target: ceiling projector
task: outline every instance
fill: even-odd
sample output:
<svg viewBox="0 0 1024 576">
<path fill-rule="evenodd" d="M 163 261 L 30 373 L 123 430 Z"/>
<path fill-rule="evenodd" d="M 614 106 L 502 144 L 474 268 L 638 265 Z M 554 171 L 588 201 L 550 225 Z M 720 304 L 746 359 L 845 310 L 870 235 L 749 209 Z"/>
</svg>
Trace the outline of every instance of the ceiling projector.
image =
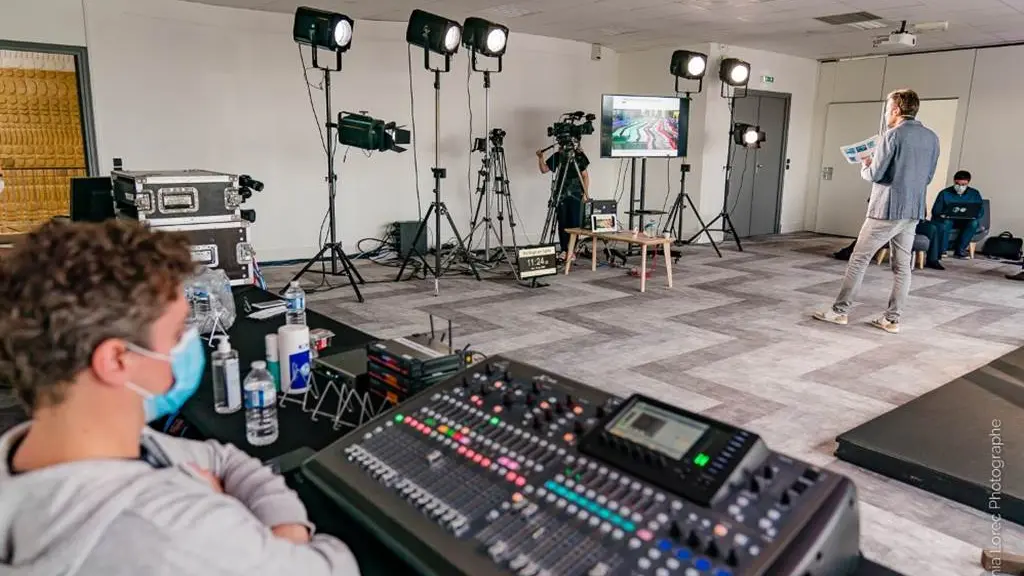
<svg viewBox="0 0 1024 576">
<path fill-rule="evenodd" d="M 913 33 L 901 31 L 894 31 L 887 35 L 874 37 L 873 47 L 891 46 L 896 47 L 903 46 L 912 48 L 917 45 L 917 36 Z"/>
</svg>

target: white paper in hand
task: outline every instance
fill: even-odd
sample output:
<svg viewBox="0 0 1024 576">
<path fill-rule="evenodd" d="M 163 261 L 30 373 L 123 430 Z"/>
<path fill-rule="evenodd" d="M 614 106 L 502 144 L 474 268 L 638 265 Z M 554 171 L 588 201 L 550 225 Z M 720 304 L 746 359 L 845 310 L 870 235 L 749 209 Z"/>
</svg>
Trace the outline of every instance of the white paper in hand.
<svg viewBox="0 0 1024 576">
<path fill-rule="evenodd" d="M 860 164 L 865 159 L 872 157 L 879 140 L 879 136 L 875 135 L 865 140 L 852 144 L 840 147 L 841 152 L 850 164 Z"/>
</svg>

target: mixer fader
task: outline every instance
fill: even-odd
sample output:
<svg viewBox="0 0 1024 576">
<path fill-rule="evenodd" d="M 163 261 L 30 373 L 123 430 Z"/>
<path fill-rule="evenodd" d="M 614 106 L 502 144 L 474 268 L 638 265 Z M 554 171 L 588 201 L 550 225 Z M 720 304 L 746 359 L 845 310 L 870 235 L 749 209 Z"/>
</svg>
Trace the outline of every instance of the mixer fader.
<svg viewBox="0 0 1024 576">
<path fill-rule="evenodd" d="M 498 358 L 423 392 L 327 448 L 306 464 L 306 475 L 420 571 L 439 575 L 600 576 L 636 575 L 727 576 L 752 574 L 839 575 L 853 571 L 859 554 L 855 489 L 848 479 L 770 451 L 757 435 L 639 395 L 624 400 L 523 364 Z"/>
</svg>

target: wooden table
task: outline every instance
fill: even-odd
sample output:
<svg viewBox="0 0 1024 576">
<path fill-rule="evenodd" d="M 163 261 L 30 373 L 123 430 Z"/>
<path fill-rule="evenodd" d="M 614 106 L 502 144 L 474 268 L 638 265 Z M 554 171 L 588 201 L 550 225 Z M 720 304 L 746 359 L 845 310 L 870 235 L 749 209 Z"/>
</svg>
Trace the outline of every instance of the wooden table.
<svg viewBox="0 0 1024 576">
<path fill-rule="evenodd" d="M 588 237 L 594 240 L 598 239 L 615 242 L 622 242 L 641 245 L 640 291 L 645 293 L 646 287 L 647 252 L 649 247 L 661 246 L 664 254 L 668 285 L 669 289 L 673 286 L 672 279 L 671 248 L 674 239 L 670 237 L 651 237 L 641 234 L 635 237 L 631 232 L 596 232 L 582 228 L 568 228 L 564 231 L 570 235 L 569 244 L 564 274 L 569 275 L 578 236 Z M 592 272 L 597 266 L 597 249 L 594 245 L 591 250 L 591 257 Z"/>
</svg>

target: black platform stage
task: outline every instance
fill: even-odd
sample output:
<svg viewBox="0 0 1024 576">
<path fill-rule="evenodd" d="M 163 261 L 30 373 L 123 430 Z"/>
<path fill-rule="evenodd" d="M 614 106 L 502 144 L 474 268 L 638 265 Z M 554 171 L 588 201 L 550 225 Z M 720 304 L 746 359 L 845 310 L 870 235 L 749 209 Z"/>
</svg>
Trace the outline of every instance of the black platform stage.
<svg viewBox="0 0 1024 576">
<path fill-rule="evenodd" d="M 1024 452 L 1024 347 L 837 437 L 837 457 L 862 467 L 989 513 L 998 513 L 1005 519 L 1024 525 L 1024 468 L 1018 456 Z"/>
</svg>

